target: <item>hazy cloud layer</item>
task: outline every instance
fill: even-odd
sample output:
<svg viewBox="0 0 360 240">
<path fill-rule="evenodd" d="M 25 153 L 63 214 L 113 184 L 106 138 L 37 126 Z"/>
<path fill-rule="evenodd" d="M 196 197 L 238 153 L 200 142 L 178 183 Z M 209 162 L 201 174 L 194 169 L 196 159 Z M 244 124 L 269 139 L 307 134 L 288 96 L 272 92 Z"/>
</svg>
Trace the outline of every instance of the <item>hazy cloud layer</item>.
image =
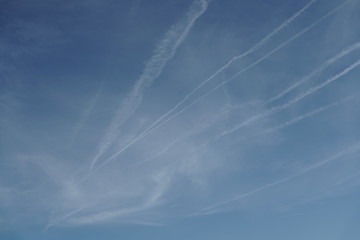
<svg viewBox="0 0 360 240">
<path fill-rule="evenodd" d="M 7 2 L 1 27 L 4 36 L 0 41 L 1 60 L 0 105 L 1 142 L 0 153 L 0 225 L 4 225 L 3 232 L 16 228 L 33 228 L 46 234 L 54 229 L 131 224 L 157 226 L 221 213 L 240 212 L 296 211 L 298 206 L 345 195 L 346 201 L 354 203 L 352 197 L 360 183 L 359 165 L 360 139 L 358 128 L 359 116 L 360 31 L 358 27 L 360 6 L 359 1 L 316 0 L 308 1 L 222 1 L 218 0 L 170 1 L 75 1 L 71 4 L 60 1 L 19 1 Z"/>
</svg>

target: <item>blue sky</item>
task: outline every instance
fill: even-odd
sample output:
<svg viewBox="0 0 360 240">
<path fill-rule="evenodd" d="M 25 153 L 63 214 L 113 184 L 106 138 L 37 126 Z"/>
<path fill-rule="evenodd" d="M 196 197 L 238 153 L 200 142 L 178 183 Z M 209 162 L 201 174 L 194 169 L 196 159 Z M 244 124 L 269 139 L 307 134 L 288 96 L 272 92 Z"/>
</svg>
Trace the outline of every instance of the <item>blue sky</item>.
<svg viewBox="0 0 360 240">
<path fill-rule="evenodd" d="M 57 0 L 13 0 L 1 2 L 0 74 L 0 239 L 32 239 L 237 239 L 241 237 L 247 239 L 355 239 L 360 233 L 357 224 L 360 220 L 359 190 L 360 180 L 359 83 L 360 65 L 360 4 L 358 0 L 313 0 L 301 1 L 271 0 L 184 0 L 180 1 L 108 0 L 75 0 L 70 2 Z"/>
</svg>

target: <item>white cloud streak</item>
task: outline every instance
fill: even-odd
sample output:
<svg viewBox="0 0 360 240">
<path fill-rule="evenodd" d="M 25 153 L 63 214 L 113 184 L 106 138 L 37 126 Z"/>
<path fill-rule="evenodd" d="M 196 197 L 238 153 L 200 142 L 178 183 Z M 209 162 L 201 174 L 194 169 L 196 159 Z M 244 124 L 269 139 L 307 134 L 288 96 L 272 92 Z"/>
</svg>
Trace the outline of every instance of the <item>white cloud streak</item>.
<svg viewBox="0 0 360 240">
<path fill-rule="evenodd" d="M 308 112 L 304 114 L 289 120 L 284 123 L 266 129 L 257 134 L 252 135 L 247 137 L 244 136 L 241 140 L 244 141 L 250 138 L 255 137 L 277 131 L 284 128 L 288 127 L 301 121 L 305 119 L 313 116 L 323 112 L 337 106 L 354 98 L 354 96 L 350 96 L 343 99 L 329 104 Z M 209 139 L 206 144 L 214 143 L 224 136 L 224 134 L 222 133 Z"/>
<path fill-rule="evenodd" d="M 359 176 L 360 176 L 360 171 L 358 171 L 355 173 L 350 175 L 345 178 L 342 179 L 335 184 L 335 185 L 339 185 L 344 183 L 350 180 Z"/>
<path fill-rule="evenodd" d="M 214 210 L 223 206 L 240 200 L 251 196 L 255 194 L 270 188 L 289 181 L 298 177 L 302 176 L 311 171 L 319 168 L 327 164 L 345 156 L 355 153 L 360 150 L 360 142 L 356 142 L 356 143 L 335 154 L 335 155 L 317 163 L 311 165 L 303 169 L 297 173 L 288 177 L 282 179 L 263 186 L 257 188 L 249 192 L 242 194 L 230 199 L 226 200 L 203 209 L 198 215 L 207 214 L 211 214 L 219 211 Z"/>
<path fill-rule="evenodd" d="M 207 0 L 195 0 L 190 7 L 190 8 L 185 17 L 176 24 L 171 27 L 164 37 L 158 44 L 154 52 L 154 54 L 146 64 L 143 72 L 133 88 L 127 96 L 122 102 L 117 110 L 113 119 L 106 131 L 103 139 L 100 144 L 98 152 L 91 163 L 90 170 L 91 171 L 99 160 L 100 157 L 106 152 L 116 139 L 119 133 L 119 128 L 133 115 L 140 104 L 141 104 L 144 90 L 151 86 L 152 84 L 160 75 L 167 62 L 173 57 L 178 47 L 184 40 L 198 18 L 206 11 L 208 4 Z"/>
<path fill-rule="evenodd" d="M 277 95 L 273 97 L 267 101 L 268 104 L 282 97 L 294 89 L 298 86 L 305 82 L 328 67 L 336 61 L 359 49 L 360 47 L 360 42 L 358 42 L 344 49 L 339 53 L 335 56 L 329 59 L 325 62 L 322 64 L 310 74 L 308 75 L 304 78 L 299 81 L 296 82 L 292 85 Z"/>
<path fill-rule="evenodd" d="M 98 101 L 103 88 L 104 83 L 104 79 L 103 81 L 101 81 L 100 85 L 95 95 L 90 102 L 88 106 L 83 112 L 80 120 L 73 134 L 73 135 L 72 139 L 70 143 L 70 147 L 71 147 L 76 139 L 83 128 L 93 110 L 95 106 Z"/>
<path fill-rule="evenodd" d="M 337 80 L 345 75 L 360 65 L 360 59 L 339 73 L 331 77 L 325 81 L 303 92 L 296 97 L 285 103 L 279 106 L 276 106 L 264 111 L 257 114 L 242 122 L 238 124 L 234 127 L 228 130 L 224 131 L 222 135 L 227 135 L 237 131 L 243 127 L 263 118 L 280 111 L 291 106 L 295 104 L 304 98 L 312 94 L 326 86 L 331 83 Z"/>
<path fill-rule="evenodd" d="M 327 105 L 308 112 L 302 115 L 292 119 L 286 122 L 276 126 L 270 128 L 263 131 L 261 134 L 265 134 L 276 131 L 283 128 L 290 126 L 305 119 L 313 116 L 323 112 L 339 105 L 354 98 L 355 97 L 351 96 L 341 100 Z"/>
<path fill-rule="evenodd" d="M 178 137 L 180 138 L 177 138 L 169 144 L 168 144 L 162 148 L 162 149 L 152 156 L 148 158 L 135 163 L 135 164 L 130 167 L 136 167 L 145 163 L 152 161 L 156 159 L 167 152 L 180 141 L 183 137 Z"/>
<path fill-rule="evenodd" d="M 253 135 L 247 136 L 242 137 L 241 141 L 245 141 L 249 139 L 270 133 L 275 132 L 281 129 L 288 127 L 297 123 L 307 118 L 314 116 L 332 108 L 351 100 L 353 100 L 355 96 L 350 96 L 343 99 L 318 108 L 299 116 L 291 119 L 281 124 L 268 128 L 264 130 L 259 133 Z M 224 137 L 223 133 L 215 136 L 208 140 L 205 144 L 207 145 L 215 142 Z"/>
</svg>

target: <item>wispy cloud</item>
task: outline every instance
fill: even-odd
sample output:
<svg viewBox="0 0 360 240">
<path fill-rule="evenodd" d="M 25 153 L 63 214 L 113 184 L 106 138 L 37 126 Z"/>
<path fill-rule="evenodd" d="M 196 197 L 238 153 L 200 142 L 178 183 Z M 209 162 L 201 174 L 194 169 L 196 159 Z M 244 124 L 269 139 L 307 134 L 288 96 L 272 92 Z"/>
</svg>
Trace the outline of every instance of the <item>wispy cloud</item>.
<svg viewBox="0 0 360 240">
<path fill-rule="evenodd" d="M 358 42 L 344 49 L 336 55 L 326 61 L 317 68 L 311 73 L 299 81 L 296 82 L 281 92 L 277 95 L 271 98 L 267 101 L 268 104 L 282 97 L 297 87 L 310 79 L 325 69 L 330 66 L 335 62 L 344 57 L 352 53 L 360 48 L 360 42 Z"/>
</svg>

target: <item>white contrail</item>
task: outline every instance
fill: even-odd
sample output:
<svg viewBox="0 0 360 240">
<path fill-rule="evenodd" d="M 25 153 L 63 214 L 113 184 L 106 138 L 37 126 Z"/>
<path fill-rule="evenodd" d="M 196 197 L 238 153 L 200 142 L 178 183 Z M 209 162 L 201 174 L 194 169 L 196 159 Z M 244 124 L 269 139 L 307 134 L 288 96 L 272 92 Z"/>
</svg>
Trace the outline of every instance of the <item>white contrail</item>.
<svg viewBox="0 0 360 240">
<path fill-rule="evenodd" d="M 228 200 L 223 201 L 219 203 L 213 205 L 202 210 L 201 213 L 205 213 L 205 214 L 209 212 L 211 213 L 213 209 L 220 207 L 225 205 L 245 198 L 272 187 L 289 181 L 293 179 L 303 175 L 309 172 L 325 165 L 342 157 L 356 152 L 360 150 L 360 142 L 356 142 L 356 143 L 345 149 L 339 152 L 333 156 L 329 158 L 319 162 L 311 165 L 307 167 L 295 174 L 280 180 L 274 182 L 255 189 L 247 193 L 243 194 L 240 195 Z"/>
<path fill-rule="evenodd" d="M 300 116 L 294 118 L 286 122 L 276 126 L 267 129 L 260 133 L 260 135 L 265 134 L 276 131 L 278 130 L 292 125 L 307 118 L 311 117 L 315 115 L 325 111 L 329 109 L 339 105 L 351 99 L 353 99 L 353 96 L 349 96 L 351 97 L 346 97 L 346 98 L 341 100 L 327 105 L 316 109 L 306 113 Z"/>
<path fill-rule="evenodd" d="M 117 110 L 113 119 L 107 130 L 103 139 L 100 144 L 98 153 L 91 162 L 90 171 L 92 170 L 99 159 L 115 141 L 119 133 L 119 129 L 123 124 L 127 120 L 132 116 L 141 103 L 143 95 L 143 91 L 147 89 L 152 84 L 154 80 L 158 78 L 166 64 L 174 55 L 178 47 L 182 43 L 197 19 L 206 11 L 208 4 L 207 0 L 195 0 L 190 7 L 190 8 L 185 17 L 176 24 L 172 26 L 170 30 L 166 33 L 164 37 L 157 46 L 154 52 L 154 54 L 146 64 L 142 74 L 131 91 L 123 101 Z"/>
<path fill-rule="evenodd" d="M 267 103 L 270 103 L 280 98 L 298 86 L 314 76 L 329 66 L 340 58 L 344 57 L 347 55 L 360 48 L 360 42 L 358 42 L 344 49 L 340 52 L 340 53 L 333 57 L 329 59 L 321 65 L 310 74 L 304 78 L 297 82 L 296 82 L 292 85 L 277 95 L 268 100 Z"/>
<path fill-rule="evenodd" d="M 174 118 L 210 94 L 218 89 L 222 86 L 233 80 L 238 76 L 248 70 L 254 67 L 268 58 L 276 52 L 283 48 L 287 45 L 294 41 L 301 36 L 338 11 L 353 0 L 349 0 L 339 5 L 335 8 L 320 18 L 304 29 L 299 32 L 265 55 L 244 69 L 238 72 L 231 77 L 226 80 L 213 88 L 185 107 L 164 121 L 157 125 L 149 131 L 144 132 L 127 144 L 122 148 L 115 153 L 104 161 L 103 161 L 101 165 L 97 167 L 94 171 L 96 171 L 104 166 L 110 162 L 116 157 L 127 149 L 135 143 L 155 130 Z M 91 173 L 84 177 L 82 181 L 91 175 Z"/>
<path fill-rule="evenodd" d="M 357 172 L 341 180 L 334 184 L 337 185 L 343 184 L 343 183 L 348 181 L 360 175 L 360 171 L 357 171 Z"/>
<path fill-rule="evenodd" d="M 42 232 L 46 232 L 46 231 L 57 223 L 80 212 L 89 207 L 89 205 L 84 205 L 84 206 L 75 210 L 74 210 L 63 216 L 55 219 L 50 220 L 46 226 L 42 229 Z"/>
<path fill-rule="evenodd" d="M 277 131 L 281 129 L 285 128 L 305 119 L 325 111 L 331 108 L 350 100 L 354 98 L 354 96 L 350 96 L 343 99 L 329 104 L 308 112 L 300 116 L 294 118 L 286 122 L 273 127 L 271 127 L 257 134 L 251 135 L 246 137 L 242 137 L 241 141 L 245 141 L 250 138 L 255 137 Z M 208 145 L 217 141 L 225 135 L 222 133 L 217 135 L 216 135 L 208 140 L 204 145 Z"/>
<path fill-rule="evenodd" d="M 222 135 L 225 135 L 230 134 L 238 130 L 243 127 L 252 123 L 257 120 L 265 117 L 282 110 L 296 103 L 307 96 L 317 91 L 331 83 L 350 72 L 352 70 L 360 65 L 360 60 L 359 60 L 354 63 L 345 69 L 341 72 L 331 77 L 325 81 L 315 86 L 300 94 L 296 97 L 285 103 L 279 106 L 276 106 L 262 112 L 240 123 L 231 129 L 226 131 L 224 131 Z"/>
<path fill-rule="evenodd" d="M 181 105 L 193 95 L 199 89 L 204 85 L 215 77 L 220 73 L 227 69 L 231 64 L 237 60 L 241 59 L 245 57 L 258 49 L 267 42 L 275 35 L 290 24 L 293 21 L 298 17 L 308 8 L 314 3 L 318 0 L 312 0 L 306 5 L 301 9 L 295 13 L 281 24 L 269 34 L 267 36 L 251 47 L 243 53 L 239 55 L 234 57 L 209 77 L 203 81 L 198 85 L 188 94 L 171 109 L 167 112 L 164 114 L 147 128 L 144 132 L 146 135 L 146 132 L 150 131 L 153 127 L 165 118 L 172 113 Z"/>
<path fill-rule="evenodd" d="M 105 80 L 101 81 L 100 85 L 95 95 L 90 102 L 88 106 L 84 111 L 81 117 L 80 121 L 75 130 L 71 141 L 70 146 L 74 145 L 73 144 L 73 143 L 78 136 L 80 132 L 83 128 L 90 115 L 99 99 Z"/>
<path fill-rule="evenodd" d="M 149 158 L 145 159 L 135 163 L 135 164 L 130 167 L 138 167 L 138 166 L 148 162 L 152 161 L 162 155 L 166 153 L 170 149 L 179 141 L 184 137 L 179 137 L 181 138 L 177 138 L 174 140 L 169 144 L 168 144 L 155 154 Z"/>
<path fill-rule="evenodd" d="M 214 113 L 212 118 L 208 119 L 204 122 L 199 123 L 199 124 L 194 126 L 191 130 L 179 136 L 171 142 L 165 146 L 158 152 L 154 155 L 149 158 L 146 159 L 138 162 L 131 166 L 132 167 L 136 167 L 142 164 L 153 160 L 164 154 L 179 142 L 184 140 L 190 137 L 200 133 L 207 129 L 208 129 L 215 124 L 220 120 L 227 116 L 229 112 L 233 109 L 242 107 L 243 105 L 244 104 L 232 106 L 234 105 L 232 105 L 226 104 L 225 106 L 220 109 L 215 113 Z"/>
</svg>

